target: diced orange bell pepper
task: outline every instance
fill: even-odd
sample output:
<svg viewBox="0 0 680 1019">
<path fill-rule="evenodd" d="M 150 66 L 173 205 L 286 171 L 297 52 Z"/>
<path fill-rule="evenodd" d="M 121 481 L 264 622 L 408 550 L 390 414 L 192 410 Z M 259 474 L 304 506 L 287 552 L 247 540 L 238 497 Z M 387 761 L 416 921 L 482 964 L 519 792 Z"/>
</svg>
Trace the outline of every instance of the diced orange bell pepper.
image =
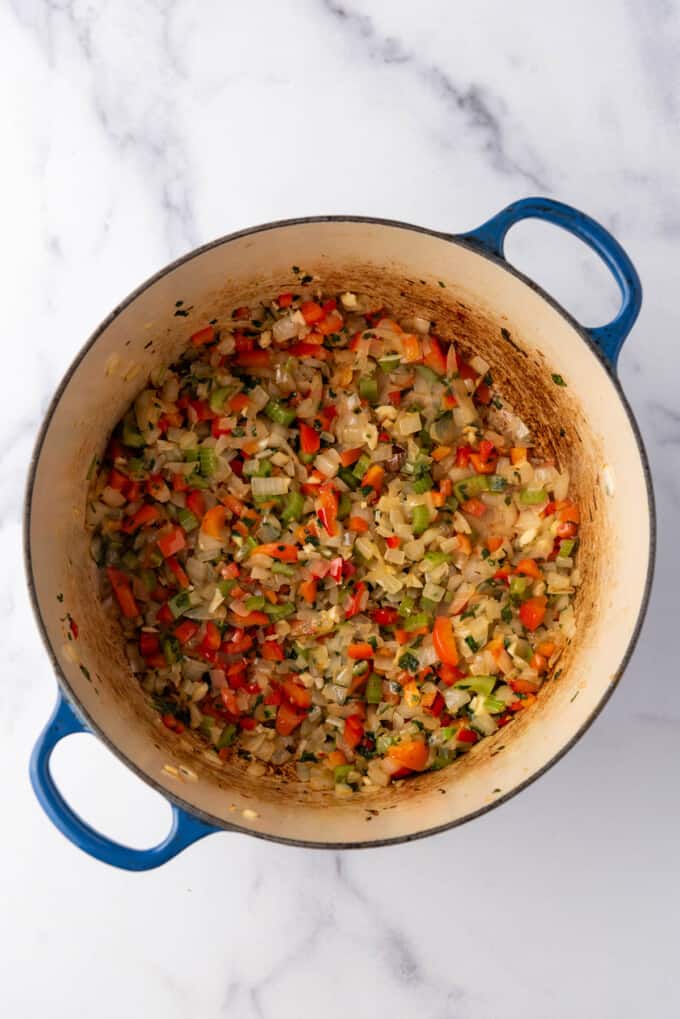
<svg viewBox="0 0 680 1019">
<path fill-rule="evenodd" d="M 533 631 L 541 625 L 545 617 L 546 611 L 547 600 L 545 596 L 533 597 L 525 601 L 520 605 L 519 612 L 520 620 L 527 630 Z"/>
<path fill-rule="evenodd" d="M 286 736 L 291 734 L 302 722 L 306 716 L 306 713 L 298 711 L 286 701 L 282 701 L 278 709 L 276 719 L 276 731 L 279 735 Z"/>
<path fill-rule="evenodd" d="M 194 346 L 201 346 L 213 342 L 216 335 L 213 325 L 209 325 L 191 335 L 190 340 Z"/>
<path fill-rule="evenodd" d="M 527 447 L 511 447 L 510 452 L 511 464 L 516 465 L 527 461 Z"/>
<path fill-rule="evenodd" d="M 542 575 L 539 567 L 535 560 L 530 558 L 524 558 L 514 567 L 514 571 L 516 574 L 526 576 L 535 579 L 540 579 Z"/>
<path fill-rule="evenodd" d="M 300 306 L 300 310 L 304 318 L 307 325 L 312 325 L 322 320 L 325 316 L 323 309 L 319 304 L 313 301 L 303 301 Z"/>
<path fill-rule="evenodd" d="M 201 530 L 206 534 L 217 539 L 221 537 L 225 525 L 226 511 L 224 506 L 220 505 L 216 505 L 206 512 L 201 522 Z"/>
<path fill-rule="evenodd" d="M 457 645 L 450 618 L 446 616 L 439 616 L 435 621 L 433 632 L 433 644 L 440 661 L 446 665 L 455 666 L 459 660 Z"/>
<path fill-rule="evenodd" d="M 422 352 L 420 340 L 417 335 L 404 333 L 400 338 L 402 349 L 403 358 L 405 362 L 410 363 L 418 362 L 422 360 Z"/>
<path fill-rule="evenodd" d="M 341 465 L 346 468 L 354 464 L 360 457 L 362 453 L 362 449 L 360 447 L 343 451 L 339 453 Z"/>
<path fill-rule="evenodd" d="M 284 680 L 281 684 L 281 689 L 291 704 L 298 708 L 307 709 L 311 706 L 312 700 L 312 696 L 311 691 L 294 680 L 289 678 Z"/>
<path fill-rule="evenodd" d="M 422 771 L 426 766 L 429 754 L 429 749 L 423 740 L 413 740 L 394 744 L 389 747 L 387 752 L 389 757 L 399 763 L 402 767 L 407 768 L 411 771 Z"/>
<path fill-rule="evenodd" d="M 489 552 L 493 554 L 495 552 L 500 548 L 503 543 L 503 538 L 499 536 L 489 536 L 486 541 L 486 546 Z"/>
<path fill-rule="evenodd" d="M 337 532 L 338 497 L 334 487 L 330 484 L 320 486 L 319 493 L 319 506 L 317 510 L 317 514 L 321 523 L 330 537 L 334 537 Z"/>
<path fill-rule="evenodd" d="M 461 508 L 464 513 L 478 518 L 484 515 L 487 509 L 486 505 L 482 500 L 475 497 L 473 497 L 466 500 L 461 504 Z"/>
<path fill-rule="evenodd" d="M 363 517 L 353 516 L 348 519 L 348 529 L 356 533 L 365 533 L 369 528 L 368 522 Z"/>
<path fill-rule="evenodd" d="M 435 448 L 432 452 L 432 457 L 437 463 L 449 456 L 452 451 L 452 447 L 443 445 Z"/>
<path fill-rule="evenodd" d="M 298 561 L 298 550 L 295 545 L 273 542 L 257 545 L 250 554 L 254 555 L 258 554 L 265 555 L 282 562 L 287 563 L 293 563 Z"/>
<path fill-rule="evenodd" d="M 348 656 L 355 660 L 367 660 L 373 658 L 375 655 L 375 651 L 371 644 L 362 642 L 357 643 L 353 643 L 348 646 Z"/>
<path fill-rule="evenodd" d="M 308 604 L 313 604 L 316 598 L 317 588 L 317 580 L 313 578 L 300 583 L 298 590 L 301 595 Z"/>
<path fill-rule="evenodd" d="M 361 485 L 373 488 L 375 492 L 379 492 L 383 482 L 385 471 L 383 467 L 378 464 L 373 464 L 368 469 L 362 479 Z"/>
</svg>

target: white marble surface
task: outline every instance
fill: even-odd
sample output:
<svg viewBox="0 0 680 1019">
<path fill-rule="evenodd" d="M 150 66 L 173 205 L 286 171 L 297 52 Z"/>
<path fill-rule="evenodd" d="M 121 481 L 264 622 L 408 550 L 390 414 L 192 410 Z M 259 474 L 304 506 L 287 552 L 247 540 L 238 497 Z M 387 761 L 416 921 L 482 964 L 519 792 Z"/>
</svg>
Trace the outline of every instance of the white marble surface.
<svg viewBox="0 0 680 1019">
<path fill-rule="evenodd" d="M 0 876 L 0 995 L 6 1016 L 173 1019 L 419 1016 L 428 1019 L 598 1019 L 679 1015 L 677 912 L 680 905 L 679 795 L 680 682 L 676 639 L 680 455 L 678 262 L 680 141 L 680 3 L 575 0 L 570 4 L 373 0 L 228 3 L 181 0 L 1 0 L 0 5 L 2 142 L 3 392 L 0 604 L 6 625 L 0 694 L 0 773 L 4 776 Z M 645 308 L 620 360 L 621 376 L 645 436 L 656 482 L 660 528 L 657 579 L 647 623 L 626 677 L 608 709 L 569 757 L 516 800 L 460 830 L 404 847 L 345 855 L 296 850 L 234 836 L 214 835 L 156 873 L 129 876 L 91 861 L 66 842 L 43 817 L 30 791 L 26 772 L 30 748 L 53 703 L 55 686 L 30 613 L 21 563 L 20 522 L 24 475 L 38 424 L 57 381 L 91 330 L 118 300 L 164 262 L 218 235 L 259 221 L 320 212 L 373 214 L 457 231 L 471 228 L 510 200 L 539 192 L 579 205 L 615 230 L 637 264 L 645 287 Z M 163 833 L 168 808 L 87 736 L 63 745 L 55 766 L 75 804 L 113 835 L 146 844 Z M 605 321 L 615 304 L 613 283 L 581 246 L 548 228 L 523 226 L 509 242 L 509 253 L 589 324 Z"/>
</svg>

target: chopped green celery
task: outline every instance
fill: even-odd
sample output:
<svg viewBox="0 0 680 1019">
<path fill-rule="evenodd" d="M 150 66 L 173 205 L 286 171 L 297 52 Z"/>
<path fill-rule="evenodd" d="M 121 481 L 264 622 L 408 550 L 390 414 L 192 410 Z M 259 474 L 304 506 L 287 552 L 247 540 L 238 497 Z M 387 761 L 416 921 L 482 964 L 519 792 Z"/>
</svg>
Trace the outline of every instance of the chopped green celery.
<svg viewBox="0 0 680 1019">
<path fill-rule="evenodd" d="M 124 445 L 133 448 L 141 448 L 146 445 L 146 441 L 137 427 L 135 419 L 132 413 L 128 413 L 123 420 L 122 431 L 122 441 Z"/>
<path fill-rule="evenodd" d="M 174 618 L 181 616 L 191 605 L 189 594 L 185 591 L 180 591 L 167 602 L 168 606 Z"/>
<path fill-rule="evenodd" d="M 147 591 L 152 591 L 157 585 L 157 578 L 152 569 L 143 569 L 140 574 L 140 578 Z"/>
<path fill-rule="evenodd" d="M 440 729 L 439 732 L 439 736 L 442 741 L 445 742 L 449 740 L 455 736 L 458 730 L 459 726 L 448 726 Z"/>
<path fill-rule="evenodd" d="M 432 614 L 436 611 L 438 607 L 438 603 L 430 599 L 425 597 L 421 597 L 420 602 L 420 606 L 423 611 L 427 613 Z"/>
<path fill-rule="evenodd" d="M 353 491 L 357 489 L 359 485 L 359 479 L 355 478 L 350 468 L 340 468 L 338 471 L 338 477 Z"/>
<path fill-rule="evenodd" d="M 485 696 L 483 703 L 484 710 L 485 710 L 491 714 L 497 714 L 501 713 L 505 710 L 506 706 L 505 702 L 492 696 Z"/>
<path fill-rule="evenodd" d="M 447 510 L 452 513 L 455 513 L 458 509 L 458 500 L 453 497 L 449 497 L 446 501 L 443 508 Z"/>
<path fill-rule="evenodd" d="M 249 535 L 235 554 L 234 558 L 236 562 L 241 562 L 251 553 L 253 549 L 257 547 L 258 543 L 256 539 Z"/>
<path fill-rule="evenodd" d="M 257 506 L 261 506 L 265 504 L 270 504 L 280 505 L 282 498 L 280 495 L 253 495 L 252 498 L 253 503 Z"/>
<path fill-rule="evenodd" d="M 424 612 L 421 612 L 408 616 L 404 623 L 404 629 L 408 631 L 419 629 L 428 626 L 430 622 L 430 617 Z"/>
<path fill-rule="evenodd" d="M 359 379 L 359 394 L 361 398 L 373 403 L 377 402 L 378 396 L 378 388 L 377 381 L 374 377 L 364 376 Z"/>
<path fill-rule="evenodd" d="M 209 404 L 212 412 L 219 415 L 223 410 L 227 398 L 234 394 L 238 386 L 233 384 L 214 389 L 210 396 Z"/>
<path fill-rule="evenodd" d="M 424 493 L 432 490 L 434 486 L 433 480 L 430 474 L 426 473 L 421 477 L 414 481 L 412 485 L 413 491 L 417 494 L 424 494 Z"/>
<path fill-rule="evenodd" d="M 425 554 L 424 558 L 428 565 L 432 567 L 436 567 L 444 563 L 450 563 L 452 559 L 451 555 L 440 551 L 432 551 Z"/>
<path fill-rule="evenodd" d="M 212 730 L 214 721 L 212 717 L 204 716 L 201 721 L 199 727 L 199 731 L 204 735 L 210 737 Z"/>
<path fill-rule="evenodd" d="M 461 502 L 478 495 L 482 492 L 490 490 L 490 475 L 474 474 L 454 484 L 454 492 L 457 500 Z"/>
<path fill-rule="evenodd" d="M 142 480 L 146 478 L 148 472 L 144 460 L 139 457 L 129 458 L 127 462 L 127 468 L 129 476 L 134 480 Z"/>
<path fill-rule="evenodd" d="M 288 495 L 283 509 L 281 515 L 281 521 L 286 524 L 300 519 L 304 505 L 304 498 L 300 492 L 295 491 L 291 491 Z"/>
<path fill-rule="evenodd" d="M 420 536 L 426 531 L 430 523 L 430 513 L 428 507 L 424 505 L 418 505 L 413 508 L 412 523 L 412 528 L 414 536 Z"/>
<path fill-rule="evenodd" d="M 195 472 L 187 478 L 190 487 L 204 490 L 210 488 L 210 483 L 208 479 Z"/>
<path fill-rule="evenodd" d="M 272 473 L 273 468 L 271 462 L 265 458 L 258 461 L 257 471 L 251 476 L 258 477 L 269 477 Z"/>
<path fill-rule="evenodd" d="M 202 476 L 207 478 L 212 476 L 215 472 L 217 468 L 217 456 L 213 447 L 202 446 L 199 450 L 200 471 Z"/>
<path fill-rule="evenodd" d="M 228 597 L 233 589 L 239 582 L 235 579 L 230 579 L 228 580 L 220 580 L 217 582 L 217 586 L 224 599 Z"/>
<path fill-rule="evenodd" d="M 168 665 L 173 665 L 178 661 L 180 654 L 179 644 L 176 638 L 168 636 L 161 639 L 161 645 L 164 656 Z"/>
<path fill-rule="evenodd" d="M 472 690 L 483 695 L 490 695 L 496 683 L 496 676 L 466 676 L 456 681 L 454 685 L 466 690 Z"/>
<path fill-rule="evenodd" d="M 515 598 L 520 599 L 525 597 L 528 583 L 528 578 L 523 576 L 514 576 L 510 578 L 509 591 L 511 598 Z"/>
<path fill-rule="evenodd" d="M 177 517 L 178 522 L 184 530 L 188 532 L 195 529 L 199 526 L 199 522 L 195 515 L 190 510 L 183 508 L 179 510 Z"/>
<path fill-rule="evenodd" d="M 454 759 L 454 754 L 446 750 L 440 750 L 434 760 L 429 769 L 430 770 L 436 771 L 448 766 Z"/>
<path fill-rule="evenodd" d="M 193 449 L 188 449 L 184 450 L 184 462 L 195 462 L 199 461 L 199 451 L 197 447 Z"/>
<path fill-rule="evenodd" d="M 384 357 L 378 361 L 381 369 L 386 372 L 389 372 L 396 368 L 401 362 L 401 358 L 399 354 L 395 354 Z"/>
<path fill-rule="evenodd" d="M 229 747 L 235 740 L 237 732 L 237 728 L 235 724 L 231 723 L 225 726 L 221 734 L 217 743 L 217 749 L 223 749 Z"/>
<path fill-rule="evenodd" d="M 307 453 L 300 451 L 298 453 L 298 457 L 302 463 L 309 464 L 313 462 L 316 459 L 317 453 Z"/>
<path fill-rule="evenodd" d="M 178 519 L 179 509 L 171 503 L 167 503 L 165 507 L 166 513 L 171 521 L 175 521 Z"/>
<path fill-rule="evenodd" d="M 370 666 L 368 661 L 358 661 L 352 668 L 352 676 L 362 676 L 369 670 Z"/>
<path fill-rule="evenodd" d="M 424 379 L 432 383 L 441 383 L 442 379 L 433 369 L 425 365 L 417 364 L 415 367 L 416 372 L 421 375 Z"/>
<path fill-rule="evenodd" d="M 369 677 L 367 682 L 365 696 L 367 703 L 372 704 L 379 704 L 382 699 L 382 679 L 378 674 L 374 673 Z"/>
<path fill-rule="evenodd" d="M 135 569 L 138 563 L 138 557 L 133 551 L 129 549 L 121 558 L 122 565 L 131 570 Z"/>
<path fill-rule="evenodd" d="M 347 777 L 354 767 L 351 763 L 343 765 L 335 766 L 333 774 L 335 783 L 342 783 L 346 782 Z"/>
<path fill-rule="evenodd" d="M 295 420 L 296 412 L 294 408 L 289 408 L 277 400 L 271 399 L 264 408 L 264 413 L 274 422 L 287 427 Z"/>
<path fill-rule="evenodd" d="M 348 493 L 343 492 L 340 497 L 339 502 L 337 515 L 338 519 L 343 520 L 348 516 L 351 510 L 352 503 Z"/>
<path fill-rule="evenodd" d="M 266 599 L 262 596 L 258 596 L 254 595 L 246 599 L 245 606 L 248 611 L 261 610 L 265 607 Z"/>
<path fill-rule="evenodd" d="M 405 617 L 411 614 L 415 606 L 415 602 L 413 598 L 407 595 L 402 600 L 398 608 L 399 615 Z"/>
<path fill-rule="evenodd" d="M 285 576 L 292 576 L 296 573 L 295 568 L 287 564 L 276 561 L 271 565 L 271 571 L 273 574 L 277 574 Z"/>
<path fill-rule="evenodd" d="M 525 505 L 537 505 L 542 503 L 547 500 L 547 492 L 543 489 L 533 489 L 525 488 L 520 491 L 519 496 L 520 502 Z"/>
<path fill-rule="evenodd" d="M 364 476 L 371 465 L 372 462 L 370 458 L 367 454 L 362 454 L 354 466 L 351 473 L 354 477 L 360 481 Z"/>
<path fill-rule="evenodd" d="M 295 606 L 291 603 L 285 603 L 281 604 L 269 604 L 265 605 L 264 610 L 274 622 L 275 621 L 286 618 L 295 612 Z"/>
<path fill-rule="evenodd" d="M 576 539 L 563 539 L 561 542 L 558 555 L 558 558 L 563 558 L 570 557 L 576 545 Z"/>
</svg>

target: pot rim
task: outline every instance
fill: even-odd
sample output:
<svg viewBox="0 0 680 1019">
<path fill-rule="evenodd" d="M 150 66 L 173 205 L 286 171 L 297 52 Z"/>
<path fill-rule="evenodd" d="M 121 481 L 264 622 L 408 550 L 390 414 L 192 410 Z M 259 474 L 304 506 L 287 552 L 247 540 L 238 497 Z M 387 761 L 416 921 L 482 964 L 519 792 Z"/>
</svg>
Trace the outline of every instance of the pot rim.
<svg viewBox="0 0 680 1019">
<path fill-rule="evenodd" d="M 513 798 L 545 774 L 573 748 L 602 712 L 617 687 L 637 644 L 648 608 L 655 567 L 656 539 L 657 526 L 655 500 L 648 458 L 637 422 L 611 362 L 604 355 L 585 328 L 549 294 L 533 280 L 475 240 L 398 220 L 377 217 L 348 215 L 319 215 L 271 221 L 223 235 L 180 256 L 149 277 L 123 299 L 95 329 L 75 356 L 63 376 L 50 402 L 35 441 L 28 470 L 23 511 L 23 560 L 30 600 L 41 638 L 62 693 L 90 730 L 127 767 L 156 792 L 182 810 L 219 830 L 236 832 L 272 842 L 299 847 L 330 850 L 375 848 L 410 842 L 450 830 L 482 816 Z M 645 582 L 635 626 L 612 680 L 588 718 L 545 764 L 511 790 L 479 809 L 446 823 L 411 833 L 374 840 L 324 842 L 280 836 L 223 820 L 203 811 L 166 788 L 133 762 L 100 728 L 81 704 L 61 669 L 40 610 L 33 573 L 30 537 L 32 499 L 36 474 L 47 432 L 64 392 L 85 356 L 117 317 L 148 289 L 177 268 L 206 252 L 242 238 L 280 228 L 325 223 L 350 223 L 375 225 L 413 231 L 458 245 L 494 263 L 524 283 L 564 318 L 603 366 L 627 416 L 636 444 L 642 467 L 647 496 L 650 531 Z"/>
</svg>

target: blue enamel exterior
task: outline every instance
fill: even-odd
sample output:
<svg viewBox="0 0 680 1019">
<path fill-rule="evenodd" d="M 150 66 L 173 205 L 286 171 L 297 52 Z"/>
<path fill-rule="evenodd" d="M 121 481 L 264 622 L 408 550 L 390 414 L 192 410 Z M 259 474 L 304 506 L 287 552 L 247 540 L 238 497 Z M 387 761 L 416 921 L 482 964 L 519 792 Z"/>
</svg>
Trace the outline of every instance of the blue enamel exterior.
<svg viewBox="0 0 680 1019">
<path fill-rule="evenodd" d="M 75 845 L 90 855 L 113 866 L 132 871 L 148 870 L 162 865 L 194 842 L 214 832 L 226 830 L 200 821 L 172 803 L 173 819 L 170 833 L 159 845 L 147 850 L 131 849 L 103 836 L 82 820 L 63 798 L 52 777 L 49 764 L 52 752 L 60 740 L 69 734 L 89 731 L 59 689 L 56 708 L 34 747 L 30 764 L 30 778 L 35 793 L 46 814 L 58 829 Z M 480 253 L 504 260 L 504 242 L 509 229 L 515 224 L 527 218 L 541 219 L 559 226 L 581 239 L 599 255 L 611 270 L 621 291 L 622 305 L 616 318 L 605 326 L 584 330 L 614 370 L 619 352 L 639 313 L 642 297 L 642 289 L 638 275 L 626 253 L 612 235 L 587 215 L 567 205 L 545 198 L 527 198 L 512 204 L 474 230 L 451 238 L 471 243 L 480 249 Z"/>
<path fill-rule="evenodd" d="M 214 828 L 187 814 L 172 803 L 173 820 L 168 836 L 157 846 L 145 850 L 128 848 L 97 832 L 79 817 L 63 798 L 53 779 L 50 768 L 51 754 L 61 739 L 71 734 L 89 731 L 59 690 L 57 703 L 52 716 L 37 741 L 31 757 L 30 776 L 34 791 L 46 814 L 57 828 L 76 846 L 95 858 L 122 869 L 140 871 L 152 869 L 170 860 L 189 845 L 219 829 Z"/>
<path fill-rule="evenodd" d="M 504 244 L 507 233 L 514 224 L 526 219 L 537 219 L 552 223 L 579 238 L 600 256 L 612 273 L 620 289 L 622 301 L 619 312 L 614 320 L 606 325 L 585 330 L 613 368 L 615 368 L 619 353 L 638 316 L 642 300 L 642 286 L 638 275 L 630 259 L 618 241 L 600 224 L 584 213 L 568 205 L 547 198 L 530 197 L 511 204 L 474 230 L 462 235 L 458 235 L 460 239 L 473 241 L 485 251 L 504 260 Z"/>
</svg>

